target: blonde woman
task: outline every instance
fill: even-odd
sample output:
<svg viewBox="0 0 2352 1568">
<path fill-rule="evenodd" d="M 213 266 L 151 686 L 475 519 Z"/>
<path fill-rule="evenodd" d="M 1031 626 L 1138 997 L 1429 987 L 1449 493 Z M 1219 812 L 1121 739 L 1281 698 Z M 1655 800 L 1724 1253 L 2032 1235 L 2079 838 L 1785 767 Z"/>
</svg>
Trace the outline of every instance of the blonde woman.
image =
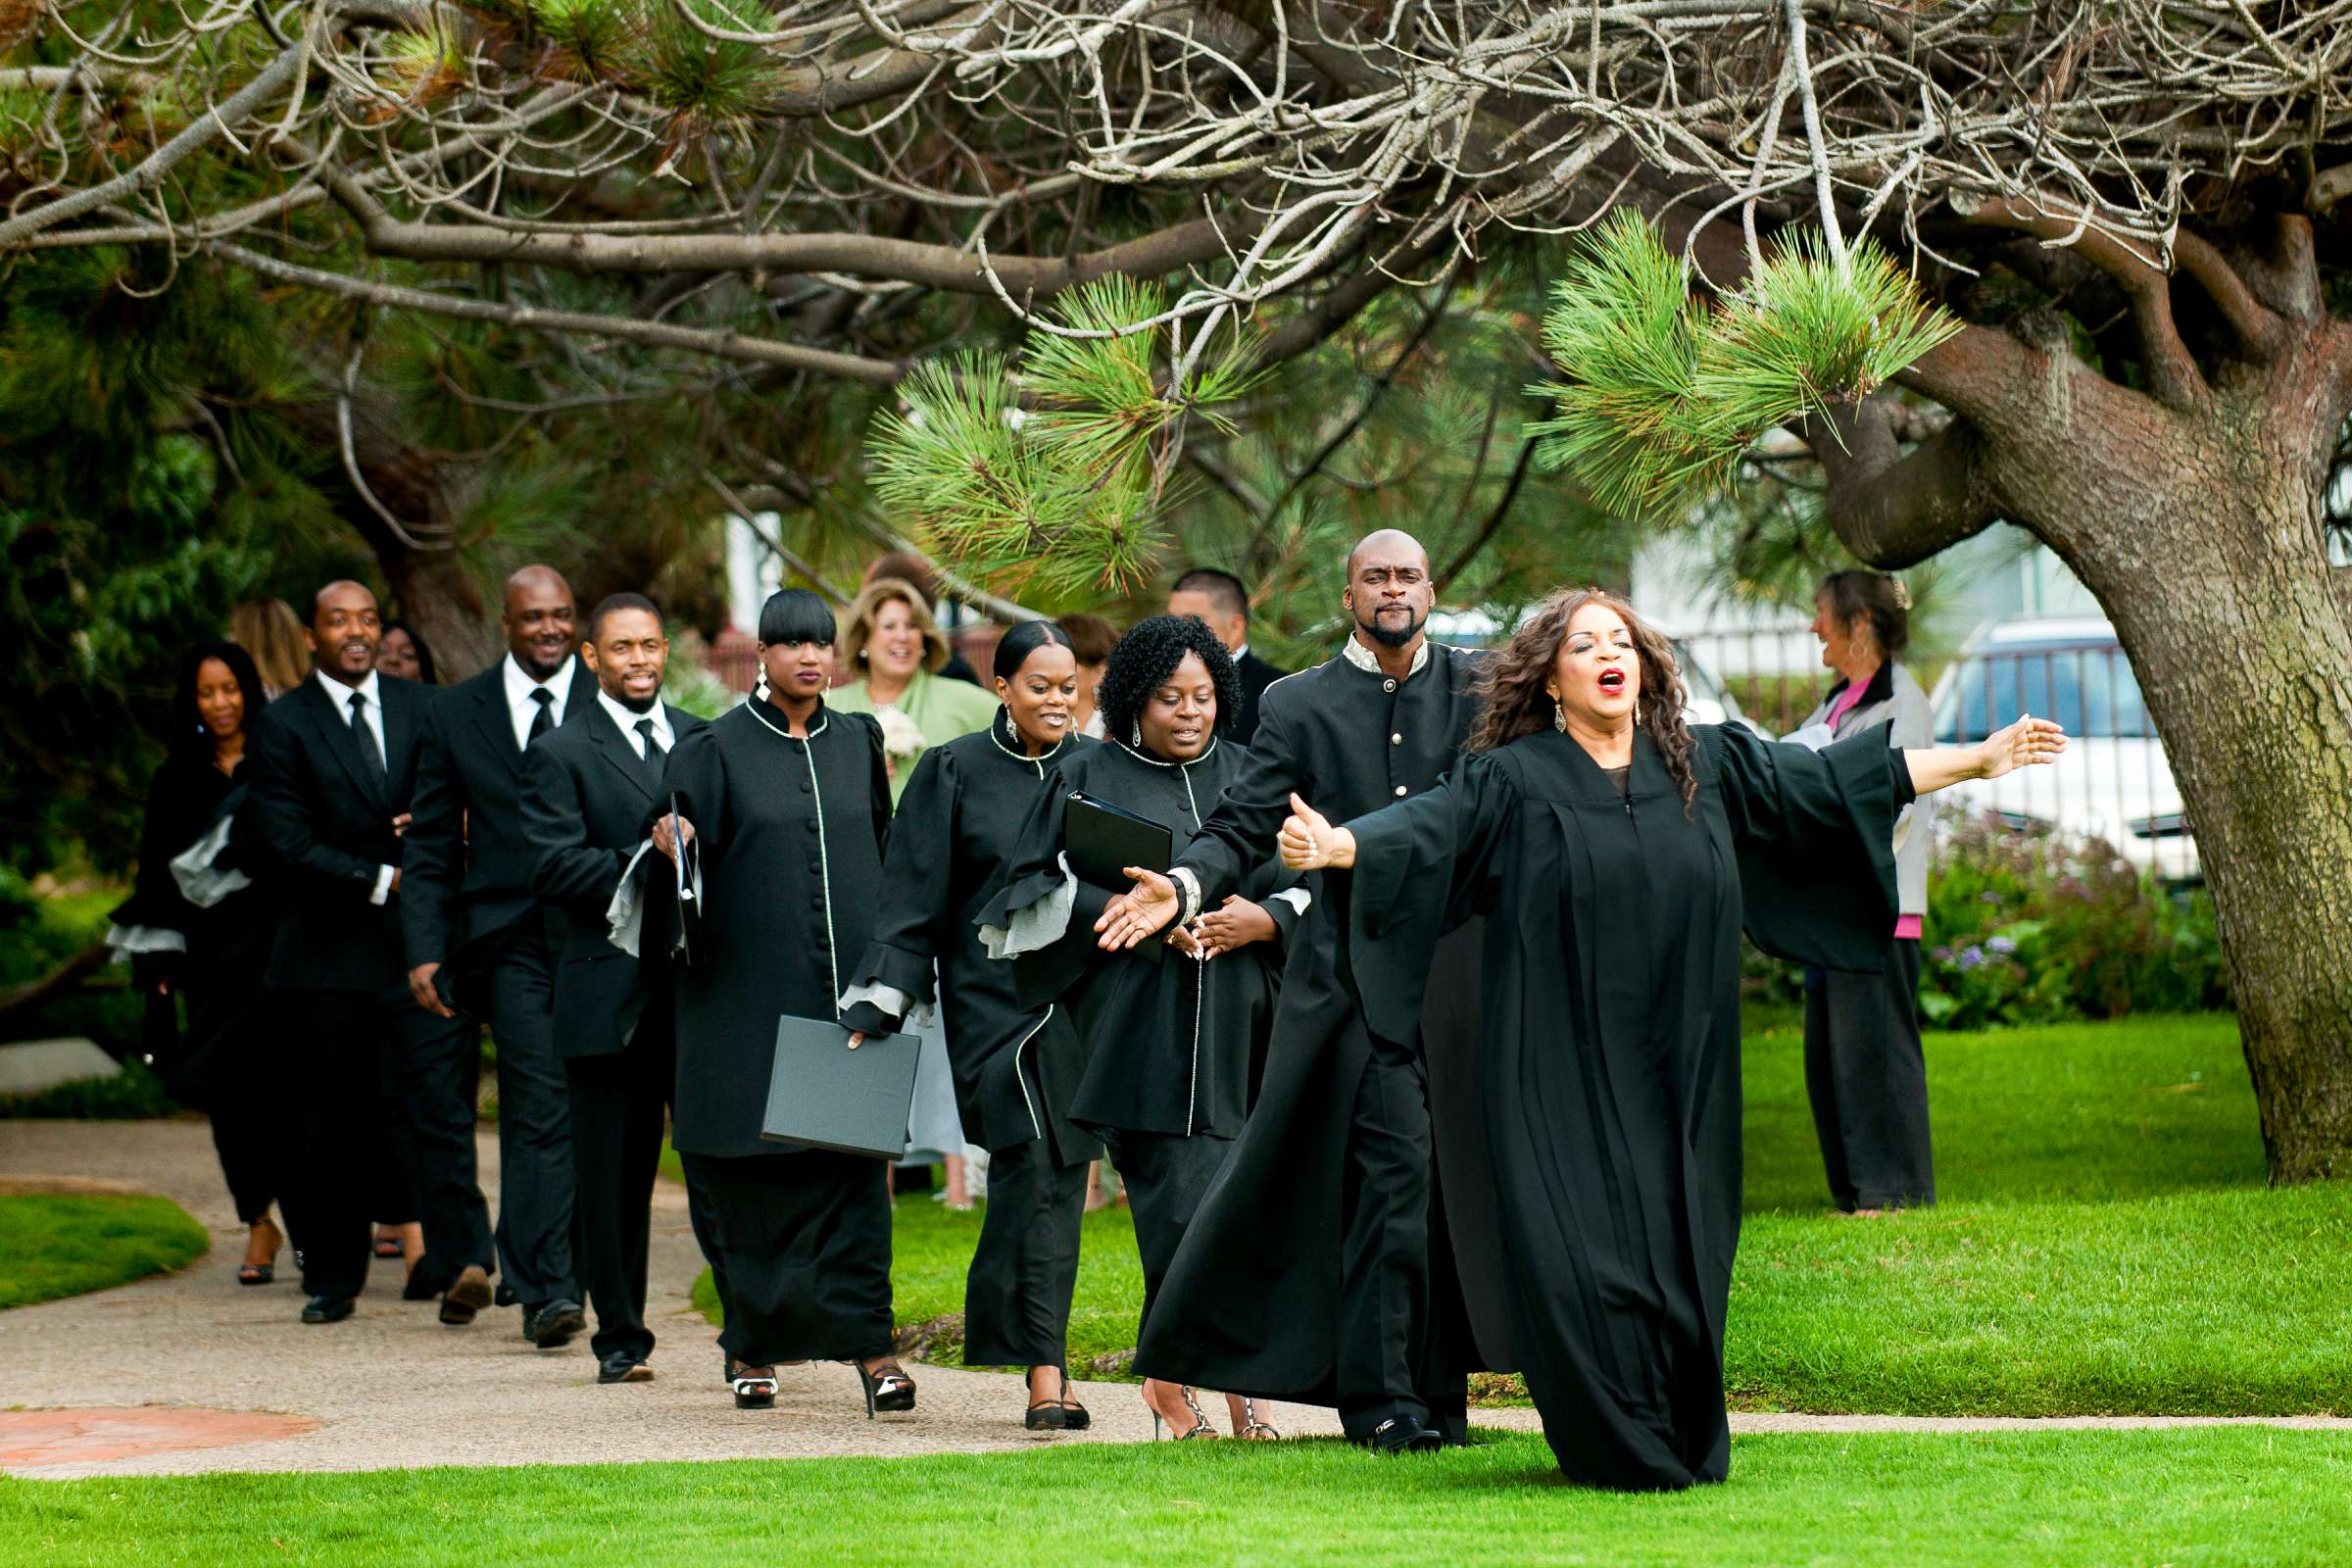
<svg viewBox="0 0 2352 1568">
<path fill-rule="evenodd" d="M 873 713 L 882 723 L 894 808 L 904 793 L 917 758 L 927 748 L 988 727 L 997 714 L 997 702 L 980 688 L 939 675 L 951 657 L 947 641 L 917 588 L 903 578 L 879 577 L 866 585 L 841 617 L 841 655 L 857 675 L 827 698 L 836 710 Z"/>
</svg>

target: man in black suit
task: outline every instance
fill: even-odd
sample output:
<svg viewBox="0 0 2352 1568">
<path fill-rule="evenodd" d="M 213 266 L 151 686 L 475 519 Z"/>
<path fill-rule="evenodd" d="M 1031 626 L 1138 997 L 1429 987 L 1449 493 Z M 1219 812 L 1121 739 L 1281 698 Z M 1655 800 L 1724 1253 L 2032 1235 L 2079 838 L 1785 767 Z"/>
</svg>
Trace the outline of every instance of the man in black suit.
<svg viewBox="0 0 2352 1568">
<path fill-rule="evenodd" d="M 487 670 L 437 695 L 420 746 L 402 911 L 410 988 L 419 1005 L 447 1017 L 454 1007 L 488 1021 L 497 1045 L 501 1192 L 496 1241 L 508 1294 L 524 1307 L 523 1334 L 542 1348 L 561 1346 L 586 1327 L 572 1251 L 574 1187 L 566 1082 L 553 1039 L 553 967 L 544 919 L 532 890 L 533 857 L 522 825 L 525 748 L 539 734 L 585 721 L 595 709 L 596 678 L 575 660 L 574 600 L 564 578 L 549 567 L 534 564 L 517 570 L 506 584 L 502 616 L 509 654 Z M 461 1062 L 445 1075 L 444 1103 L 471 1105 L 471 1075 Z M 447 1267 L 437 1255 L 428 1210 L 427 1262 Z"/>
<path fill-rule="evenodd" d="M 1266 687 L 1290 673 L 1257 657 L 1249 649 L 1249 601 L 1246 587 L 1238 577 L 1214 567 L 1194 567 L 1178 578 L 1169 596 L 1167 613 L 1199 618 L 1222 641 L 1233 656 L 1242 688 L 1242 703 L 1231 733 L 1235 742 L 1248 746 L 1257 727 L 1261 695 Z"/>
<path fill-rule="evenodd" d="M 417 743 L 428 701 L 422 687 L 374 672 L 381 626 L 375 598 L 364 585 L 342 580 L 318 590 L 309 632 L 315 673 L 258 715 L 249 746 L 249 805 L 237 827 L 275 863 L 283 894 L 264 984 L 297 1044 L 301 1176 L 280 1195 L 294 1246 L 303 1264 L 306 1323 L 334 1323 L 350 1316 L 371 1258 L 371 1218 L 408 1220 L 416 1214 L 383 1210 L 413 1202 L 416 1181 L 413 1127 L 404 1094 L 406 1056 L 436 1028 L 407 994 L 398 906 Z"/>
<path fill-rule="evenodd" d="M 568 1081 L 578 1217 L 578 1265 L 597 1317 L 593 1340 L 601 1385 L 644 1381 L 655 1339 L 644 1320 L 651 1201 L 668 1105 L 674 1097 L 675 1038 L 664 921 L 651 910 L 638 957 L 612 944 L 607 910 L 660 792 L 664 760 L 678 738 L 704 721 L 659 700 L 668 650 L 660 612 L 641 595 L 617 594 L 601 601 L 590 617 L 581 653 L 599 687 L 582 721 L 556 728 L 527 747 L 522 813 L 535 864 L 533 887 L 547 910 L 555 953 L 555 1039 Z M 698 1203 L 694 1215 L 699 1235 L 705 1217 Z"/>
</svg>

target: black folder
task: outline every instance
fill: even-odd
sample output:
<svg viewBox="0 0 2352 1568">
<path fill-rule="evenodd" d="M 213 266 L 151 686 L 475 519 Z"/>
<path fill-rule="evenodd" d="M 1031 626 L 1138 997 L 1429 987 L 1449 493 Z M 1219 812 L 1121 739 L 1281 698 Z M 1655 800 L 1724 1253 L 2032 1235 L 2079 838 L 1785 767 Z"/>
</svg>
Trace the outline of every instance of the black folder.
<svg viewBox="0 0 2352 1568">
<path fill-rule="evenodd" d="M 838 1021 L 780 1015 L 760 1135 L 763 1140 L 898 1160 L 906 1155 L 920 1045 L 919 1037 L 911 1032 L 866 1037 L 857 1051 L 847 1049 L 848 1033 Z"/>
<path fill-rule="evenodd" d="M 1062 846 L 1073 875 L 1095 887 L 1121 894 L 1133 886 L 1123 869 L 1135 865 L 1164 874 L 1173 863 L 1173 833 L 1166 825 L 1112 804 L 1073 791 L 1066 799 Z M 1140 944 L 1133 952 L 1151 961 L 1159 961 L 1162 945 L 1156 941 Z"/>
</svg>

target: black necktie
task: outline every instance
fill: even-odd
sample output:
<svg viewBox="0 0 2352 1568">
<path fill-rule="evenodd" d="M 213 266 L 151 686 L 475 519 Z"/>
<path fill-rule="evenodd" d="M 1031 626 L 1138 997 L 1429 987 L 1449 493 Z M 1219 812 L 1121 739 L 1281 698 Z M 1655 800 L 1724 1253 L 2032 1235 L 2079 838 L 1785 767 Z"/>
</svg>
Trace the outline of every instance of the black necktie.
<svg viewBox="0 0 2352 1568">
<path fill-rule="evenodd" d="M 657 740 L 654 722 L 650 716 L 638 720 L 633 727 L 643 740 L 642 760 L 649 776 L 658 783 L 662 772 L 665 751 Z"/>
<path fill-rule="evenodd" d="M 385 760 L 378 743 L 365 716 L 367 699 L 361 691 L 353 690 L 347 700 L 351 714 L 351 725 L 360 750 L 366 760 L 370 777 L 377 786 L 385 784 L 387 778 Z"/>
<path fill-rule="evenodd" d="M 531 723 L 526 738 L 526 744 L 554 727 L 553 712 L 554 695 L 547 687 L 536 687 L 530 695 L 538 707 L 538 711 Z"/>
</svg>

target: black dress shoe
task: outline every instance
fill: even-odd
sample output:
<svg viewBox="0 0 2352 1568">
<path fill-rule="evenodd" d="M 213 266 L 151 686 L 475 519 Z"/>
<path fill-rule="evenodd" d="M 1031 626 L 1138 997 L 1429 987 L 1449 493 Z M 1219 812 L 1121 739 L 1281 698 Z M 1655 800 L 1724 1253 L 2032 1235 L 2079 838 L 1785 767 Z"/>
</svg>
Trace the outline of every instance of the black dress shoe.
<svg viewBox="0 0 2352 1568">
<path fill-rule="evenodd" d="M 561 1348 L 586 1329 L 585 1313 L 579 1303 L 560 1298 L 544 1304 L 536 1313 L 526 1317 L 525 1335 L 540 1348 Z"/>
<path fill-rule="evenodd" d="M 495 1296 L 495 1304 L 500 1307 L 520 1304 L 520 1298 L 512 1286 L 502 1280 L 496 1287 Z"/>
<path fill-rule="evenodd" d="M 438 1315 L 441 1323 L 451 1326 L 466 1326 L 473 1322 L 481 1309 L 491 1304 L 491 1290 L 486 1272 L 480 1265 L 467 1265 L 447 1287 Z"/>
<path fill-rule="evenodd" d="M 355 1298 L 320 1295 L 309 1298 L 300 1312 L 300 1321 L 306 1324 L 327 1324 L 341 1321 L 351 1316 L 355 1309 Z"/>
<path fill-rule="evenodd" d="M 1427 1426 L 1419 1419 L 1408 1415 L 1391 1418 L 1375 1428 L 1366 1445 L 1382 1454 L 1423 1453 L 1434 1452 L 1445 1446 L 1443 1434 Z"/>
<path fill-rule="evenodd" d="M 655 1374 L 644 1358 L 630 1351 L 620 1350 L 610 1354 L 601 1361 L 598 1377 L 599 1385 L 606 1385 L 651 1381 Z"/>
</svg>

